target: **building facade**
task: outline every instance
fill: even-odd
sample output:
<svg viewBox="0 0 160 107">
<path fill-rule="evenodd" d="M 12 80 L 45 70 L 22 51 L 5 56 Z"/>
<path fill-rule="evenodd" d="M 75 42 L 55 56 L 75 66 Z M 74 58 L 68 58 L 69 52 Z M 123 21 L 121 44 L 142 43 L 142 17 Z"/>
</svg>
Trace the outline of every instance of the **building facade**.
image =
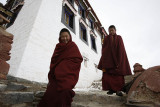
<svg viewBox="0 0 160 107">
<path fill-rule="evenodd" d="M 14 76 L 19 77 L 30 80 L 40 82 L 48 82 L 48 76 L 49 68 L 51 57 L 55 48 L 56 44 L 58 43 L 59 33 L 62 28 L 68 28 L 70 31 L 72 36 L 72 40 L 76 43 L 83 57 L 83 61 L 81 65 L 81 69 L 78 84 L 75 86 L 78 88 L 86 88 L 92 85 L 92 81 L 101 80 L 102 72 L 97 69 L 97 65 L 98 65 L 101 54 L 102 41 L 105 35 L 107 35 L 98 18 L 93 9 L 87 0 L 23 0 L 23 6 L 17 16 L 14 22 L 6 31 L 13 33 L 14 37 L 11 53 L 11 60 L 9 61 L 10 67 L 9 74 Z"/>
</svg>

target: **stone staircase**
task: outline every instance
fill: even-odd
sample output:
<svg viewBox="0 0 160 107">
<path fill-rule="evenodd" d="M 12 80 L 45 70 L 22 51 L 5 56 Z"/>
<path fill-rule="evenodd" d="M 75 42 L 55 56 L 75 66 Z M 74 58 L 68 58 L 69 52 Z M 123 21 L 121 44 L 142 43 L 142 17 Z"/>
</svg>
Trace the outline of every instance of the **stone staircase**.
<svg viewBox="0 0 160 107">
<path fill-rule="evenodd" d="M 47 84 L 34 82 L 25 80 L 25 79 L 16 78 L 14 77 L 9 76 L 8 75 L 7 80 L 0 80 L 0 107 L 36 107 L 36 106 L 40 100 L 44 93 L 46 88 Z"/>
<path fill-rule="evenodd" d="M 8 75 L 7 80 L 0 80 L 0 107 L 36 107 L 38 103 L 41 99 L 46 89 L 47 84 L 43 83 L 39 83 L 18 78 L 16 78 Z M 99 82 L 94 82 L 91 87 L 87 90 L 86 89 L 82 90 L 79 90 L 75 89 L 76 95 L 73 100 L 72 107 L 125 107 L 126 100 L 126 96 L 125 93 L 123 97 L 116 96 L 115 94 L 111 96 L 107 96 L 106 91 L 101 91 L 101 81 L 97 81 Z"/>
<path fill-rule="evenodd" d="M 106 93 L 106 91 L 92 91 L 94 90 L 86 92 L 82 91 L 76 91 L 76 95 L 73 100 L 75 101 L 72 104 L 73 107 L 127 107 L 125 106 L 126 100 L 126 95 L 125 95 L 122 97 L 116 96 L 115 94 L 111 96 L 108 96 Z"/>
</svg>

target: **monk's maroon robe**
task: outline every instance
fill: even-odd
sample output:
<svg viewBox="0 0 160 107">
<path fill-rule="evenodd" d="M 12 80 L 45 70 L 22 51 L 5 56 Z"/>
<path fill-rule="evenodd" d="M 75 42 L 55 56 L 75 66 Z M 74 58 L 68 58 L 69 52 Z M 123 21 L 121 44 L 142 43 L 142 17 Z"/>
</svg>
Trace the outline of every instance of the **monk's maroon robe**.
<svg viewBox="0 0 160 107">
<path fill-rule="evenodd" d="M 124 85 L 124 76 L 127 75 L 131 75 L 130 65 L 129 64 L 125 49 L 121 36 L 117 35 L 111 36 L 110 35 L 105 37 L 103 46 L 102 47 L 102 54 L 98 67 L 100 70 L 105 69 L 106 71 L 107 72 L 103 72 L 102 80 L 102 84 L 103 90 L 109 90 L 120 91 Z"/>
<path fill-rule="evenodd" d="M 74 88 L 77 82 L 79 77 L 79 73 L 81 65 L 82 60 L 83 60 L 78 48 L 76 44 L 70 40 L 69 43 L 66 44 L 61 42 L 57 44 L 53 55 L 51 59 L 50 70 L 48 75 L 49 81 L 49 85 L 48 83 L 47 89 L 43 97 L 38 106 L 39 107 L 71 107 L 72 98 L 74 97 L 75 93 L 72 89 Z"/>
</svg>

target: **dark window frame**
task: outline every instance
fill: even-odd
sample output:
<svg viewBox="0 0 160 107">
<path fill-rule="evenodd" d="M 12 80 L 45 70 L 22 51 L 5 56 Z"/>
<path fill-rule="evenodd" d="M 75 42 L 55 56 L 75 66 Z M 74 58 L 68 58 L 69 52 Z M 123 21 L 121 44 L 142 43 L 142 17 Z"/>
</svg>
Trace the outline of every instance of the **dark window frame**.
<svg viewBox="0 0 160 107">
<path fill-rule="evenodd" d="M 88 45 L 88 39 L 87 30 L 85 26 L 81 23 L 80 24 L 80 38 L 84 43 Z M 82 33 L 83 31 L 83 35 Z M 85 38 L 84 39 L 84 37 L 85 37 Z"/>
<path fill-rule="evenodd" d="M 86 12 L 84 8 L 80 5 L 79 6 L 79 13 L 81 17 L 85 20 L 86 20 Z"/>
<path fill-rule="evenodd" d="M 69 22 L 65 24 L 68 24 L 73 29 L 73 17 L 74 17 L 74 14 L 73 13 L 69 13 L 69 11 L 65 8 L 65 12 L 64 12 L 64 15 L 68 15 L 69 16 Z M 66 19 L 64 18 L 66 23 Z M 65 17 L 65 16 L 64 16 Z"/>
<path fill-rule="evenodd" d="M 68 0 L 72 5 L 74 2 L 74 0 Z"/>
<path fill-rule="evenodd" d="M 91 42 L 91 49 L 95 52 L 97 53 L 97 46 L 95 38 L 92 34 L 90 34 Z"/>
<path fill-rule="evenodd" d="M 74 33 L 75 33 L 75 15 L 71 9 L 66 5 L 64 6 L 62 6 L 62 11 L 61 22 Z M 66 20 L 66 15 L 70 16 L 68 17 L 69 19 L 68 24 Z"/>
<path fill-rule="evenodd" d="M 91 18 L 90 20 L 89 18 L 90 27 L 94 32 L 94 22 Z"/>
</svg>

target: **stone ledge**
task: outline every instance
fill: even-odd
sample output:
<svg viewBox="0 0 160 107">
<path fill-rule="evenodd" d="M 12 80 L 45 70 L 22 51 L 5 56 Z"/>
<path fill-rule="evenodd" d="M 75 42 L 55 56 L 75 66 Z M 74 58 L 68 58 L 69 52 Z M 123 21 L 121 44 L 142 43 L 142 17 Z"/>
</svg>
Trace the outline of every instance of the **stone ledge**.
<svg viewBox="0 0 160 107">
<path fill-rule="evenodd" d="M 109 105 L 107 104 L 116 105 L 114 104 L 118 105 L 122 105 L 126 103 L 126 95 L 124 94 L 125 95 L 121 97 L 117 96 L 114 94 L 111 96 L 107 95 L 107 92 L 105 91 L 91 91 L 87 92 L 89 91 L 85 92 L 83 91 L 77 92 L 76 90 L 76 94 L 74 98 L 73 97 L 73 101 L 77 103 L 82 102 L 83 102 L 83 104 L 89 105 L 94 104 L 92 103 L 99 105 Z M 90 107 L 92 106 L 88 106 Z"/>
<path fill-rule="evenodd" d="M 0 103 L 5 104 L 18 104 L 22 103 L 31 102 L 34 100 L 34 93 L 32 92 L 2 92 L 4 93 L 0 93 L 1 94 L 0 99 Z"/>
</svg>

